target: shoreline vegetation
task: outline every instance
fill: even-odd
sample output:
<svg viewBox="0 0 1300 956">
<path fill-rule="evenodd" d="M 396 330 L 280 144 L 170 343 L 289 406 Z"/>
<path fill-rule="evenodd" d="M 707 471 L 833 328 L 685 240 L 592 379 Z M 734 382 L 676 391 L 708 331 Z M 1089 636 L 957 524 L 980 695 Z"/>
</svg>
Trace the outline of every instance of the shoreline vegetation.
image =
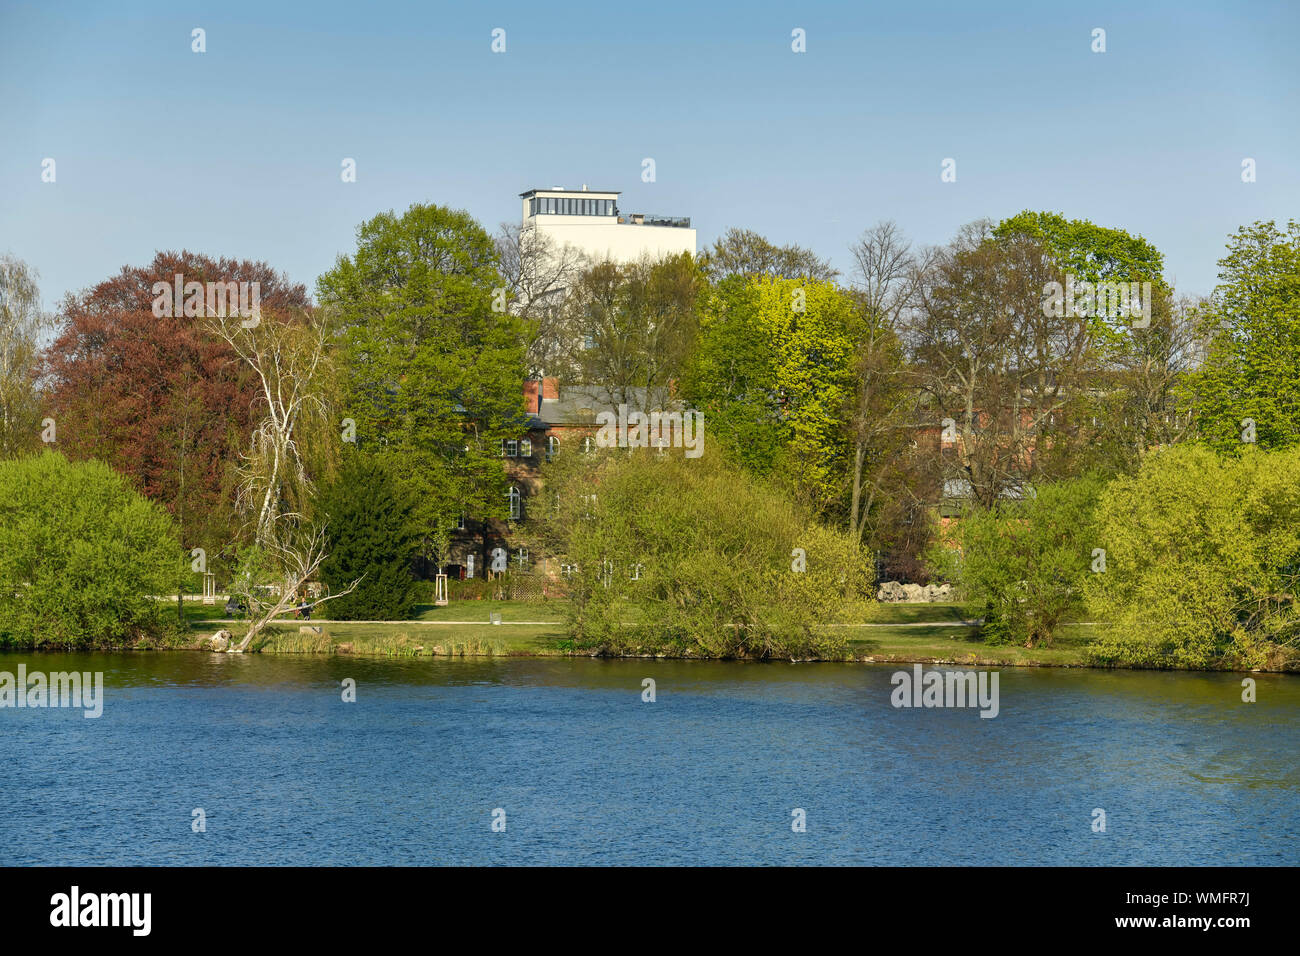
<svg viewBox="0 0 1300 956">
<path fill-rule="evenodd" d="M 421 202 L 370 217 L 311 294 L 267 263 L 163 251 L 44 312 L 31 268 L 0 256 L 0 342 L 21 359 L 0 376 L 7 411 L 0 426 L 0 646 L 404 656 L 568 655 L 726 660 L 945 662 L 974 665 L 1300 672 L 1300 221 L 1259 220 L 1230 236 L 1211 297 L 1176 296 L 1157 248 L 1139 235 L 1042 210 L 968 223 L 944 246 L 915 248 L 892 222 L 877 222 L 851 247 L 857 268 L 847 277 L 811 251 L 731 228 L 709 249 L 630 262 L 574 260 L 535 286 L 558 252 L 517 231 L 494 236 L 464 210 Z M 255 317 L 205 309 L 197 292 L 212 282 L 261 290 Z M 879 582 L 938 588 L 963 606 L 895 609 Z M 185 595 L 221 589 L 233 600 L 187 613 Z M 663 434 L 664 415 L 692 426 L 690 442 Z M 1142 289 L 1140 320 L 1110 292 Z M 521 601 L 497 610 L 460 601 L 491 597 Z"/>
<path fill-rule="evenodd" d="M 447 607 L 417 606 L 415 619 L 400 621 L 355 621 L 279 619 L 248 648 L 248 653 L 353 656 L 387 658 L 571 657 L 634 659 L 718 660 L 704 655 L 657 650 L 639 653 L 577 646 L 565 627 L 559 602 L 495 601 L 458 601 Z M 1097 625 L 1087 622 L 1068 622 L 1051 645 L 1029 648 L 1007 643 L 988 643 L 980 636 L 980 623 L 968 607 L 957 603 L 885 604 L 876 606 L 870 620 L 832 626 L 850 632 L 843 655 L 795 658 L 769 657 L 770 662 L 829 663 L 911 663 L 998 667 L 1042 667 L 1123 670 L 1177 670 L 1217 672 L 1300 673 L 1300 654 L 1279 660 L 1266 667 L 1123 667 L 1091 659 L 1088 648 L 1096 637 Z M 219 607 L 191 604 L 186 609 L 186 629 L 174 632 L 168 639 L 110 643 L 93 648 L 91 652 L 151 651 L 194 651 L 213 654 L 206 641 L 219 630 L 229 631 L 233 643 L 245 635 L 248 621 L 227 619 Z M 62 652 L 52 648 L 8 648 L 10 652 Z M 720 659 L 758 661 L 753 656 Z M 490 622 L 491 615 L 500 615 L 500 624 Z"/>
</svg>

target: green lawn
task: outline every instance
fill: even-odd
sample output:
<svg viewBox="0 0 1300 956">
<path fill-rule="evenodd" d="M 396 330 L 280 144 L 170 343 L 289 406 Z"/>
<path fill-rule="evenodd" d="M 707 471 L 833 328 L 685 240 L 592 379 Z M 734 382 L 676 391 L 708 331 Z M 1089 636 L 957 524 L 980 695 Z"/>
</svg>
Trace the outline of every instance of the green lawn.
<svg viewBox="0 0 1300 956">
<path fill-rule="evenodd" d="M 557 656 L 567 654 L 562 605 L 558 602 L 488 601 L 456 601 L 446 607 L 419 605 L 415 620 L 374 623 L 302 621 L 289 617 L 274 625 L 266 641 L 257 648 L 264 653 L 346 653 L 387 656 Z M 1091 627 L 1069 625 L 1051 648 L 1026 649 L 1014 646 L 984 644 L 975 637 L 976 629 L 968 624 L 975 612 L 956 604 L 928 604 L 888 604 L 871 607 L 868 619 L 848 627 L 848 659 L 896 662 L 931 661 L 999 665 L 1078 665 L 1084 662 L 1083 649 L 1091 638 Z M 238 639 L 247 631 L 245 622 L 218 623 L 224 609 L 197 605 L 187 607 L 189 630 L 195 640 L 225 626 Z M 299 633 L 302 626 L 322 627 L 322 634 Z M 489 615 L 499 612 L 503 624 L 491 625 Z"/>
<path fill-rule="evenodd" d="M 876 661 L 947 661 L 966 664 L 1076 666 L 1085 664 L 1084 649 L 1091 640 L 1090 628 L 1067 626 L 1049 648 L 1028 649 L 1012 645 L 989 645 L 979 640 L 973 627 L 886 627 L 854 629 L 849 642 L 850 652 L 855 659 L 871 658 Z"/>
<path fill-rule="evenodd" d="M 269 628 L 269 639 L 258 647 L 264 653 L 349 653 L 394 656 L 445 655 L 449 656 L 562 654 L 560 643 L 565 637 L 560 606 L 553 602 L 491 601 L 458 601 L 446 607 L 419 605 L 414 620 L 375 623 L 357 622 L 333 622 L 316 614 L 309 622 L 287 615 Z M 247 632 L 246 620 L 224 621 L 224 607 L 196 605 L 186 609 L 188 629 L 195 640 L 225 628 L 238 640 Z M 300 627 L 322 627 L 323 634 L 300 633 Z M 499 612 L 503 623 L 497 626 L 490 623 L 490 614 Z"/>
</svg>

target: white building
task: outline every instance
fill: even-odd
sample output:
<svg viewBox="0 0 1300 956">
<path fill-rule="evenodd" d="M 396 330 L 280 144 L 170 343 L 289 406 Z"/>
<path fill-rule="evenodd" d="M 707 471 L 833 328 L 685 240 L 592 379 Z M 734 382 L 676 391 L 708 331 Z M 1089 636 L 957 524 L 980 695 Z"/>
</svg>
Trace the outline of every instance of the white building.
<svg viewBox="0 0 1300 956">
<path fill-rule="evenodd" d="M 694 255 L 696 251 L 696 231 L 691 227 L 689 217 L 674 217 L 637 213 L 625 214 L 618 209 L 618 191 L 591 191 L 585 185 L 579 190 L 567 190 L 563 188 L 533 189 L 521 194 L 524 227 L 533 226 L 539 235 L 544 235 L 559 244 L 572 245 L 593 261 L 610 260 L 621 263 L 636 261 L 645 256 L 655 259 L 687 252 Z"/>
</svg>

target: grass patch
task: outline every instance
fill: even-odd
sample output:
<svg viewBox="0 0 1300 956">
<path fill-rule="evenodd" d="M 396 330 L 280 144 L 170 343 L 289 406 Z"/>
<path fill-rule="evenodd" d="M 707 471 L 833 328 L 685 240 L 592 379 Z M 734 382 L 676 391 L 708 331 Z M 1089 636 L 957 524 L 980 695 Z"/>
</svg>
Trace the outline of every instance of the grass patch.
<svg viewBox="0 0 1300 956">
<path fill-rule="evenodd" d="M 890 627 L 854 629 L 849 641 L 849 652 L 855 660 L 869 657 L 877 661 L 940 661 L 975 665 L 1044 666 L 1082 666 L 1087 663 L 1085 649 L 1092 638 L 1088 628 L 1066 627 L 1053 641 L 1051 647 L 1026 648 L 1013 645 L 989 645 L 979 639 L 976 627 Z"/>
</svg>

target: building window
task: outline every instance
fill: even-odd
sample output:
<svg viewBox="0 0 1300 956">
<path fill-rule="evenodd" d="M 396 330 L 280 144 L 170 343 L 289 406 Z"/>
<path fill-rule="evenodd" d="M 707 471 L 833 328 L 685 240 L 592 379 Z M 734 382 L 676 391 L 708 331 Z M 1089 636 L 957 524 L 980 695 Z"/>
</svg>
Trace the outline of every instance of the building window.
<svg viewBox="0 0 1300 956">
<path fill-rule="evenodd" d="M 546 447 L 546 457 L 548 461 L 553 459 L 558 453 L 559 449 L 559 441 L 557 437 L 548 435 Z"/>
<path fill-rule="evenodd" d="M 458 518 L 458 522 L 456 530 L 461 531 L 466 531 L 466 516 L 462 511 Z"/>
<path fill-rule="evenodd" d="M 527 569 L 529 558 L 529 552 L 527 548 L 521 547 L 516 551 L 516 566 L 520 571 Z"/>
<path fill-rule="evenodd" d="M 582 446 L 582 451 L 585 453 L 591 453 L 597 448 L 594 437 L 589 435 L 583 437 Z"/>
<path fill-rule="evenodd" d="M 512 520 L 519 520 L 521 517 L 521 495 L 518 487 L 512 486 L 508 492 L 509 515 Z"/>
<path fill-rule="evenodd" d="M 532 458 L 532 445 L 530 439 L 522 439 L 519 444 L 519 457 L 526 458 Z"/>
<path fill-rule="evenodd" d="M 514 458 L 519 456 L 519 444 L 517 440 L 510 440 L 502 439 L 502 456 Z"/>
</svg>

